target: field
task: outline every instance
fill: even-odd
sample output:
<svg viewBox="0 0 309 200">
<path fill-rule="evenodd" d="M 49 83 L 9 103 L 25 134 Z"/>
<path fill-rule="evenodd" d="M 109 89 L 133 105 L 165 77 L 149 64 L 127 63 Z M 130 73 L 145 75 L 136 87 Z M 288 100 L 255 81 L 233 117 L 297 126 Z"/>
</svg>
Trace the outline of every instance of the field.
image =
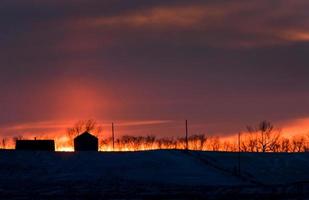
<svg viewBox="0 0 309 200">
<path fill-rule="evenodd" d="M 273 198 L 283 199 L 308 198 L 309 184 L 309 153 L 290 154 L 284 153 L 268 153 L 264 154 L 244 153 L 240 154 L 240 175 L 238 171 L 238 153 L 208 152 L 201 152 L 170 150 L 160 150 L 154 151 L 117 153 L 97 152 L 66 153 L 54 152 L 29 152 L 2 150 L 0 154 L 0 194 L 3 199 L 26 199 L 30 197 L 34 199 L 189 199 L 236 199 L 250 199 Z"/>
</svg>

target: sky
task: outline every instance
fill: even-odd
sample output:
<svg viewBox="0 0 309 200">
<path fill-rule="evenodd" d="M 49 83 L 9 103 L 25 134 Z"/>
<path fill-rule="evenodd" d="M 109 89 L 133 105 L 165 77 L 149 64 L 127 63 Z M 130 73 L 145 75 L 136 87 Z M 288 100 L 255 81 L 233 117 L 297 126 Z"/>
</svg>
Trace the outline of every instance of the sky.
<svg viewBox="0 0 309 200">
<path fill-rule="evenodd" d="M 242 130 L 249 124 L 255 124 L 262 120 L 268 120 L 281 127 L 285 127 L 291 135 L 297 132 L 309 132 L 309 1 L 305 0 L 219 0 L 215 1 L 205 0 L 129 0 L 0 0 L 0 137 L 9 137 L 19 135 L 41 136 L 53 134 L 61 134 L 77 120 L 96 119 L 103 127 L 103 134 L 109 134 L 111 121 L 116 123 L 117 134 L 157 135 L 167 137 L 183 135 L 185 118 L 189 120 L 190 134 L 229 135 Z"/>
</svg>

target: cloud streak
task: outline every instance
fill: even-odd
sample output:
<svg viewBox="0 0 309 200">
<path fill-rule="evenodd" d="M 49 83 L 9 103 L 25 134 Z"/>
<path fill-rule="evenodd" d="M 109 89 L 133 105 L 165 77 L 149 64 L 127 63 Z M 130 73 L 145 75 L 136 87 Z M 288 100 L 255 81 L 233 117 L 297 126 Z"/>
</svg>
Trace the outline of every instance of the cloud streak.
<svg viewBox="0 0 309 200">
<path fill-rule="evenodd" d="M 309 32 L 307 11 L 304 8 L 309 6 L 307 1 L 294 1 L 284 0 L 271 3 L 268 1 L 253 1 L 249 2 L 241 1 L 235 1 L 231 2 L 225 1 L 220 4 L 216 3 L 201 3 L 198 1 L 183 5 L 160 5 L 146 8 L 138 11 L 134 10 L 109 16 L 101 16 L 99 15 L 70 20 L 66 23 L 70 24 L 75 23 L 77 28 L 84 29 L 92 28 L 101 32 L 114 30 L 123 33 L 127 33 L 125 30 L 133 31 L 134 35 L 129 35 L 129 37 L 139 36 L 142 34 L 152 34 L 153 39 L 159 40 L 164 35 L 170 35 L 175 32 L 180 34 L 173 34 L 175 40 L 182 40 L 195 44 L 200 43 L 217 47 L 227 47 L 232 48 L 281 45 L 297 41 L 308 41 L 308 37 L 306 36 Z M 158 38 L 154 38 L 157 34 Z"/>
</svg>

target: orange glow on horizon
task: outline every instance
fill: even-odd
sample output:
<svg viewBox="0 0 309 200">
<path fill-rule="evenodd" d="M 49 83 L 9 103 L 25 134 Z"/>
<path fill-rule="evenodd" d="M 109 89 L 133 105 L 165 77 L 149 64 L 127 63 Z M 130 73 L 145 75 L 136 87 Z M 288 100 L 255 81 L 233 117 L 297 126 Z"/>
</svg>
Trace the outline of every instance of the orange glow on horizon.
<svg viewBox="0 0 309 200">
<path fill-rule="evenodd" d="M 62 146 L 64 147 L 60 147 L 56 148 L 56 151 L 61 152 L 74 152 L 74 147 L 70 146 L 72 147 L 70 147 Z"/>
<path fill-rule="evenodd" d="M 99 151 L 137 151 L 161 149 L 185 149 L 184 141 L 176 138 L 170 141 L 166 141 L 166 143 L 160 143 L 160 140 L 165 138 L 157 138 L 153 141 L 145 141 L 146 136 L 142 137 L 132 136 L 135 140 L 135 141 L 128 139 L 123 139 L 121 135 L 118 136 L 115 141 L 115 149 L 112 148 L 112 143 L 110 138 L 106 138 L 106 134 L 99 136 Z M 22 135 L 24 136 L 18 139 L 51 139 L 55 140 L 56 151 L 69 152 L 74 151 L 73 142 L 66 134 L 65 127 L 70 127 L 71 123 L 69 122 L 55 123 L 54 127 L 51 125 L 55 122 L 41 122 L 37 123 L 16 125 L 10 128 L 14 130 L 32 129 L 36 128 L 40 130 L 46 128 L 55 128 L 52 132 L 38 137 L 38 135 L 32 134 Z M 237 134 L 233 134 L 226 136 L 222 135 L 209 137 L 205 135 L 207 143 L 201 144 L 200 141 L 196 140 L 189 141 L 189 149 L 194 150 L 204 150 L 202 151 L 214 150 L 214 143 L 219 143 L 215 150 L 228 151 L 237 151 Z M 309 118 L 305 118 L 281 123 L 281 137 L 292 139 L 295 137 L 303 136 L 309 145 Z M 151 120 L 151 121 L 122 122 L 122 126 L 131 126 L 153 125 L 163 123 L 169 123 L 170 121 Z M 11 138 L 5 142 L 5 149 L 15 149 L 15 141 Z M 0 138 L 0 149 L 3 145 L 2 138 Z M 245 133 L 241 133 L 244 134 L 243 139 L 245 139 Z"/>
</svg>

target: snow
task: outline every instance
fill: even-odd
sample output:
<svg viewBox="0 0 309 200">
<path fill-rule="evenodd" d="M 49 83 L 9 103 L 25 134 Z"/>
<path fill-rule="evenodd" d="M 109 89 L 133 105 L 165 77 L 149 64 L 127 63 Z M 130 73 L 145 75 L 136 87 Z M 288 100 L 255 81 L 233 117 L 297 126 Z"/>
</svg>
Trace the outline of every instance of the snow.
<svg viewBox="0 0 309 200">
<path fill-rule="evenodd" d="M 241 171 L 244 176 L 250 177 L 255 180 L 261 183 L 266 184 L 291 184 L 296 182 L 309 181 L 309 153 L 240 153 L 240 161 Z M 218 166 L 222 167 L 227 170 L 232 171 L 238 166 L 238 153 L 232 153 L 214 152 L 210 153 L 204 152 L 199 152 L 198 154 L 205 159 L 209 159 Z"/>
<path fill-rule="evenodd" d="M 0 151 L 0 194 L 5 196 L 20 195 L 76 195 L 80 194 L 123 195 L 127 197 L 131 195 L 158 194 L 177 194 L 185 192 L 190 194 L 201 193 L 221 193 L 240 188 L 247 192 L 252 190 L 256 191 L 259 183 L 264 184 L 286 184 L 309 180 L 309 154 L 304 153 L 296 154 L 265 154 L 243 153 L 241 159 L 242 177 L 235 175 L 235 168 L 237 164 L 237 153 L 197 152 L 190 152 L 174 150 L 159 150 L 155 151 L 114 153 L 110 152 L 82 152 L 76 153 L 4 151 Z"/>
</svg>

